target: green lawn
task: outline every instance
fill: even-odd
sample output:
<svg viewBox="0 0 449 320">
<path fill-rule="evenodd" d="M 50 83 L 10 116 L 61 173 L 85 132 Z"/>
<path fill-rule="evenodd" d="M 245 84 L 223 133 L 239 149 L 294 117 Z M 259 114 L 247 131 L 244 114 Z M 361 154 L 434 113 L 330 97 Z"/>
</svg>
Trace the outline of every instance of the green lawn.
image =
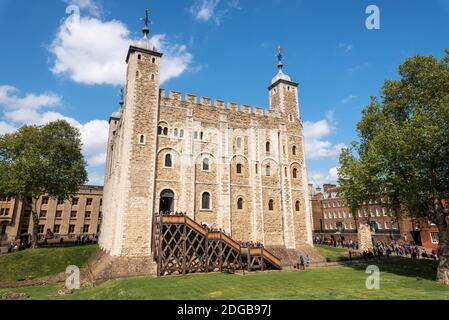
<svg viewBox="0 0 449 320">
<path fill-rule="evenodd" d="M 321 255 L 327 259 L 329 260 L 327 261 L 333 262 L 344 261 L 349 260 L 349 252 L 350 250 L 346 248 L 333 247 L 321 245 L 317 245 L 316 248 L 320 251 Z M 356 259 L 361 258 L 353 251 L 355 250 L 351 250 L 353 253 L 353 259 Z"/>
<path fill-rule="evenodd" d="M 422 261 L 403 260 L 384 264 L 379 266 L 381 271 L 381 290 L 366 290 L 365 283 L 367 275 L 363 267 L 331 267 L 314 269 L 303 272 L 280 272 L 264 274 L 242 275 L 208 274 L 191 275 L 184 277 L 171 277 L 153 278 L 149 277 L 125 279 L 109 281 L 94 288 L 75 291 L 72 295 L 61 297 L 57 295 L 59 289 L 57 285 L 31 288 L 22 288 L 11 290 L 0 290 L 0 294 L 7 292 L 28 293 L 32 299 L 120 299 L 136 299 L 140 300 L 149 299 L 157 300 L 174 299 L 232 299 L 238 300 L 259 299 L 403 299 L 442 299 L 449 300 L 449 287 L 434 283 L 435 272 L 430 261 Z"/>
<path fill-rule="evenodd" d="M 75 265 L 79 267 L 83 267 L 88 260 L 97 250 L 97 246 L 93 245 L 85 246 L 61 248 L 53 248 L 31 249 L 3 256 L 0 257 L 0 282 L 7 282 L 41 278 L 58 274 L 65 271 L 68 265 Z"/>
</svg>

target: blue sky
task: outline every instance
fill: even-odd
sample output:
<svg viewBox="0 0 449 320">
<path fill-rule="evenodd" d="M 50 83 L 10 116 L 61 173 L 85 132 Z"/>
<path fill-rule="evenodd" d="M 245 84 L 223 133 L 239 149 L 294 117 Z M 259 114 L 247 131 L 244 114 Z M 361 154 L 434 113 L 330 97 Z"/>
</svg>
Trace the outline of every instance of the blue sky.
<svg viewBox="0 0 449 320">
<path fill-rule="evenodd" d="M 370 96 L 377 95 L 384 80 L 397 77 L 397 67 L 405 58 L 415 55 L 435 55 L 442 58 L 445 47 L 449 47 L 449 0 L 397 0 L 393 1 L 333 0 L 159 0 L 150 2 L 152 39 L 166 55 L 162 88 L 256 106 L 268 107 L 267 87 L 277 71 L 275 55 L 278 43 L 284 47 L 284 71 L 300 84 L 300 110 L 305 123 L 309 180 L 314 183 L 333 182 L 336 177 L 339 149 L 357 139 L 355 125 L 360 119 L 361 111 L 369 102 Z M 81 130 L 92 184 L 102 184 L 108 116 L 117 109 L 120 88 L 124 75 L 124 61 L 128 44 L 141 36 L 142 16 L 147 0 L 62 0 L 28 1 L 0 0 L 0 37 L 3 43 L 0 55 L 0 133 L 10 132 L 25 123 L 40 124 L 60 118 L 65 118 Z M 367 30 L 365 8 L 372 3 L 380 8 L 381 30 Z M 80 8 L 81 18 L 78 29 L 66 29 L 66 7 L 72 3 Z"/>
</svg>

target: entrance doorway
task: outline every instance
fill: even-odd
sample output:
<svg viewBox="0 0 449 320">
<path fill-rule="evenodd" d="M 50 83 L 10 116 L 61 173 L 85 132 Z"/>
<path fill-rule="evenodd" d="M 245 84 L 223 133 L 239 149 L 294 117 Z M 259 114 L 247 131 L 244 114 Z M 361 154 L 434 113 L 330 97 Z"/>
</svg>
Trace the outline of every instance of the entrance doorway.
<svg viewBox="0 0 449 320">
<path fill-rule="evenodd" d="M 171 190 L 167 189 L 163 191 L 162 192 L 160 196 L 160 202 L 159 211 L 165 214 L 167 213 L 174 212 L 174 192 Z"/>
<path fill-rule="evenodd" d="M 0 237 L 4 237 L 6 235 L 6 231 L 7 225 L 8 224 L 4 223 L 1 225 L 0 232 Z"/>
<path fill-rule="evenodd" d="M 413 231 L 409 232 L 411 233 L 413 240 L 417 246 L 422 246 L 422 242 L 421 235 L 420 231 Z"/>
</svg>

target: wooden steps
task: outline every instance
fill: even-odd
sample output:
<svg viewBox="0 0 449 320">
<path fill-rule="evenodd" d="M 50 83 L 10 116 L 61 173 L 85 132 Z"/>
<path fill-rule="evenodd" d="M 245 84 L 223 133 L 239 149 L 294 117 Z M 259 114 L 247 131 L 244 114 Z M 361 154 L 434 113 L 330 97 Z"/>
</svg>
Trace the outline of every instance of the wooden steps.
<svg viewBox="0 0 449 320">
<path fill-rule="evenodd" d="M 246 270 L 250 271 L 271 269 L 278 270 L 282 268 L 281 260 L 265 248 L 261 247 L 242 248 L 239 243 L 221 231 L 210 231 L 184 215 L 161 215 L 155 214 L 153 226 L 153 237 L 152 246 L 154 254 L 154 259 L 157 263 L 157 274 L 161 276 L 175 274 L 185 274 L 189 273 L 227 271 Z"/>
</svg>

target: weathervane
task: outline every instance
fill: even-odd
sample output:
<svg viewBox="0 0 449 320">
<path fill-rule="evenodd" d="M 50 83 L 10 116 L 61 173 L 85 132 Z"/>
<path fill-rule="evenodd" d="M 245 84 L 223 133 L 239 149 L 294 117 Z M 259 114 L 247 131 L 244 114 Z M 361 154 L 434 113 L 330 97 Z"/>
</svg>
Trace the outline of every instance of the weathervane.
<svg viewBox="0 0 449 320">
<path fill-rule="evenodd" d="M 278 60 L 278 67 L 281 71 L 283 67 L 283 61 L 282 63 L 283 57 L 282 50 L 283 50 L 282 46 L 279 45 L 278 48 L 278 52 L 277 56 Z"/>
<path fill-rule="evenodd" d="M 149 8 L 147 7 L 145 11 L 145 18 L 141 18 L 142 21 L 144 21 L 144 26 L 142 30 L 143 34 L 144 34 L 144 38 L 148 38 L 147 37 L 150 31 L 149 28 L 150 19 L 149 18 Z"/>
</svg>

